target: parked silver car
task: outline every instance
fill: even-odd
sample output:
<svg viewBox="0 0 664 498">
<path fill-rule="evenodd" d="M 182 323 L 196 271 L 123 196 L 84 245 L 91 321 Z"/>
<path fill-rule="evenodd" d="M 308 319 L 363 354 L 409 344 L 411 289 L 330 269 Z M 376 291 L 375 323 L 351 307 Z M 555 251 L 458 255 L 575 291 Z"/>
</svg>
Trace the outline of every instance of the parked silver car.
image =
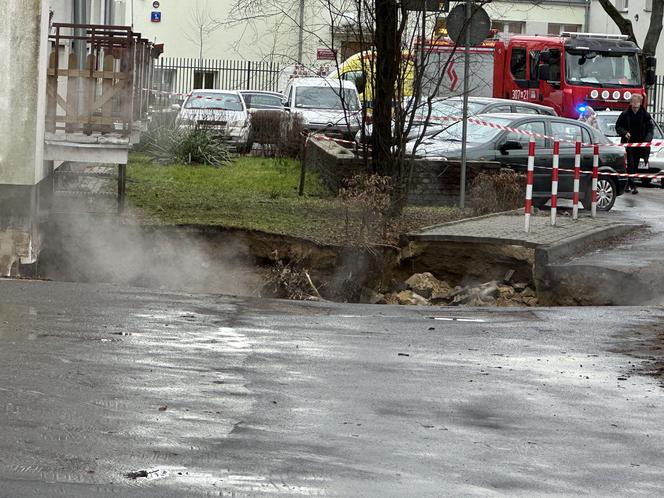
<svg viewBox="0 0 664 498">
<path fill-rule="evenodd" d="M 620 137 L 616 131 L 615 127 L 617 120 L 620 115 L 620 111 L 597 111 L 596 116 L 600 129 L 611 142 L 618 144 L 620 143 Z M 639 173 L 658 174 L 664 171 L 664 146 L 659 145 L 651 147 L 648 166 L 642 163 L 639 167 Z M 664 133 L 658 123 L 655 122 L 653 140 L 658 141 L 664 140 Z M 642 185 L 647 185 L 651 183 L 652 179 L 640 179 Z"/>
<path fill-rule="evenodd" d="M 182 126 L 193 126 L 201 128 L 211 129 L 219 133 L 223 140 L 240 152 L 244 151 L 247 147 L 250 129 L 250 118 L 244 101 L 239 92 L 222 90 L 194 90 L 186 99 L 179 113 L 177 118 Z"/>
</svg>

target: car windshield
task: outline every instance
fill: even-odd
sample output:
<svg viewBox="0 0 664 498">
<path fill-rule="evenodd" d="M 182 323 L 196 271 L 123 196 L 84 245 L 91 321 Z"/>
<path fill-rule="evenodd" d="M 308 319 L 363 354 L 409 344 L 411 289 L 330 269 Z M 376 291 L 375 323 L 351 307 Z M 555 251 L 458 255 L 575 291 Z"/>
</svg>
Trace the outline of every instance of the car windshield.
<svg viewBox="0 0 664 498">
<path fill-rule="evenodd" d="M 243 107 L 242 102 L 239 96 L 235 94 L 218 93 L 208 92 L 210 93 L 196 92 L 189 97 L 184 107 L 187 109 L 214 109 L 234 111 L 243 111 Z"/>
<path fill-rule="evenodd" d="M 502 130 L 469 122 L 467 129 L 467 141 L 473 143 L 485 143 L 490 141 L 499 134 Z M 433 138 L 438 141 L 447 141 L 462 142 L 462 122 L 459 121 L 455 123 L 443 128 L 432 135 Z M 504 126 L 509 126 L 512 120 L 504 118 L 497 118 L 486 116 L 485 120 L 490 118 L 490 122 L 496 124 Z"/>
<path fill-rule="evenodd" d="M 573 85 L 586 85 L 602 87 L 639 87 L 641 79 L 638 60 L 636 54 L 613 54 L 589 51 L 591 52 L 573 53 L 567 52 L 565 57 L 566 67 L 566 81 Z"/>
<path fill-rule="evenodd" d="M 243 94 L 247 107 L 251 109 L 281 109 L 282 107 L 281 100 L 280 96 L 265 94 Z"/>
<path fill-rule="evenodd" d="M 615 129 L 615 127 L 618 117 L 617 115 L 597 114 L 597 119 L 599 126 L 600 131 L 607 137 L 617 137 L 619 136 Z"/>
<path fill-rule="evenodd" d="M 459 100 L 438 100 L 431 103 L 431 118 L 453 116 L 461 116 L 463 111 L 463 102 Z M 481 113 L 486 106 L 484 103 L 472 102 L 468 102 L 468 111 L 469 115 L 475 115 Z M 416 121 L 423 121 L 428 114 L 428 105 L 424 103 L 419 106 L 416 116 Z"/>
<path fill-rule="evenodd" d="M 312 87 L 303 87 L 296 87 L 295 107 L 302 108 L 332 110 L 344 110 L 344 104 L 347 111 L 355 111 L 359 109 L 359 101 L 355 90 L 347 88 L 343 89 L 343 94 L 340 93 L 338 88 L 318 86 Z M 341 95 L 343 95 L 343 104 L 342 102 Z"/>
</svg>

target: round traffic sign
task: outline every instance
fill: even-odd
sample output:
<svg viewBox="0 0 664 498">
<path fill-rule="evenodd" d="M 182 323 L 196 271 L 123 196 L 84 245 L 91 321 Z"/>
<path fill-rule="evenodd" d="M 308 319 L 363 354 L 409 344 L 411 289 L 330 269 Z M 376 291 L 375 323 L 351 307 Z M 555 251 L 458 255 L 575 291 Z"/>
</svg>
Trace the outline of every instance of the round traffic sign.
<svg viewBox="0 0 664 498">
<path fill-rule="evenodd" d="M 473 46 L 478 44 L 485 40 L 489 33 L 491 26 L 491 21 L 487 12 L 481 7 L 477 7 L 471 4 L 471 14 L 469 30 L 470 32 L 470 45 Z M 466 15 L 466 4 L 457 4 L 450 12 L 447 18 L 447 28 L 450 38 L 456 43 L 460 45 L 465 45 L 465 34 L 464 27 Z"/>
</svg>

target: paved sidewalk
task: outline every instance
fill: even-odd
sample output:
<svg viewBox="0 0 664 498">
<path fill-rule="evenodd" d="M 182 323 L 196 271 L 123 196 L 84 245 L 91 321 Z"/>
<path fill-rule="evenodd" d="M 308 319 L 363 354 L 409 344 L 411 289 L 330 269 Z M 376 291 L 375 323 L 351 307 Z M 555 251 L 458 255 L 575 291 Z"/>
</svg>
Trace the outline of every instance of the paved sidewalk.
<svg viewBox="0 0 664 498">
<path fill-rule="evenodd" d="M 527 247 L 535 247 L 552 245 L 574 239 L 580 239 L 606 231 L 609 236 L 618 228 L 635 229 L 643 225 L 632 219 L 616 216 L 611 213 L 600 213 L 597 218 L 591 218 L 589 214 L 582 213 L 577 221 L 572 219 L 571 212 L 564 211 L 557 218 L 556 226 L 551 226 L 550 213 L 546 211 L 538 215 L 531 216 L 531 228 L 529 233 L 524 232 L 524 214 L 508 213 L 490 215 L 453 222 L 431 227 L 410 235 L 413 240 L 446 242 L 455 241 L 519 245 Z"/>
</svg>

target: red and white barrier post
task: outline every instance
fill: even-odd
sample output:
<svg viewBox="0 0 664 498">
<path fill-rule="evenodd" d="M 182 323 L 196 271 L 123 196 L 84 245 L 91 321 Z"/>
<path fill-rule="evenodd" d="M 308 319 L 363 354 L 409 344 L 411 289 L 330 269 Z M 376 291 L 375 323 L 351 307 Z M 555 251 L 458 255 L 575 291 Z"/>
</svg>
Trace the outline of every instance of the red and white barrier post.
<svg viewBox="0 0 664 498">
<path fill-rule="evenodd" d="M 551 198 L 551 225 L 556 226 L 557 205 L 558 195 L 559 159 L 559 154 L 560 142 L 556 139 L 553 145 L 553 154 L 552 175 Z"/>
<path fill-rule="evenodd" d="M 574 170 L 573 191 L 573 212 L 572 216 L 574 220 L 578 219 L 579 203 L 580 178 L 580 174 L 581 168 L 580 169 L 581 160 L 581 141 L 576 141 L 575 152 Z"/>
<path fill-rule="evenodd" d="M 593 146 L 593 156 L 591 196 L 591 217 L 596 217 L 596 211 L 598 195 L 597 192 L 598 176 L 599 154 L 599 144 L 595 143 Z"/>
<path fill-rule="evenodd" d="M 526 196 L 525 205 L 525 231 L 530 232 L 530 219 L 532 208 L 532 196 L 533 190 L 534 170 L 535 148 L 535 137 L 530 138 L 528 153 L 527 174 Z"/>
</svg>

